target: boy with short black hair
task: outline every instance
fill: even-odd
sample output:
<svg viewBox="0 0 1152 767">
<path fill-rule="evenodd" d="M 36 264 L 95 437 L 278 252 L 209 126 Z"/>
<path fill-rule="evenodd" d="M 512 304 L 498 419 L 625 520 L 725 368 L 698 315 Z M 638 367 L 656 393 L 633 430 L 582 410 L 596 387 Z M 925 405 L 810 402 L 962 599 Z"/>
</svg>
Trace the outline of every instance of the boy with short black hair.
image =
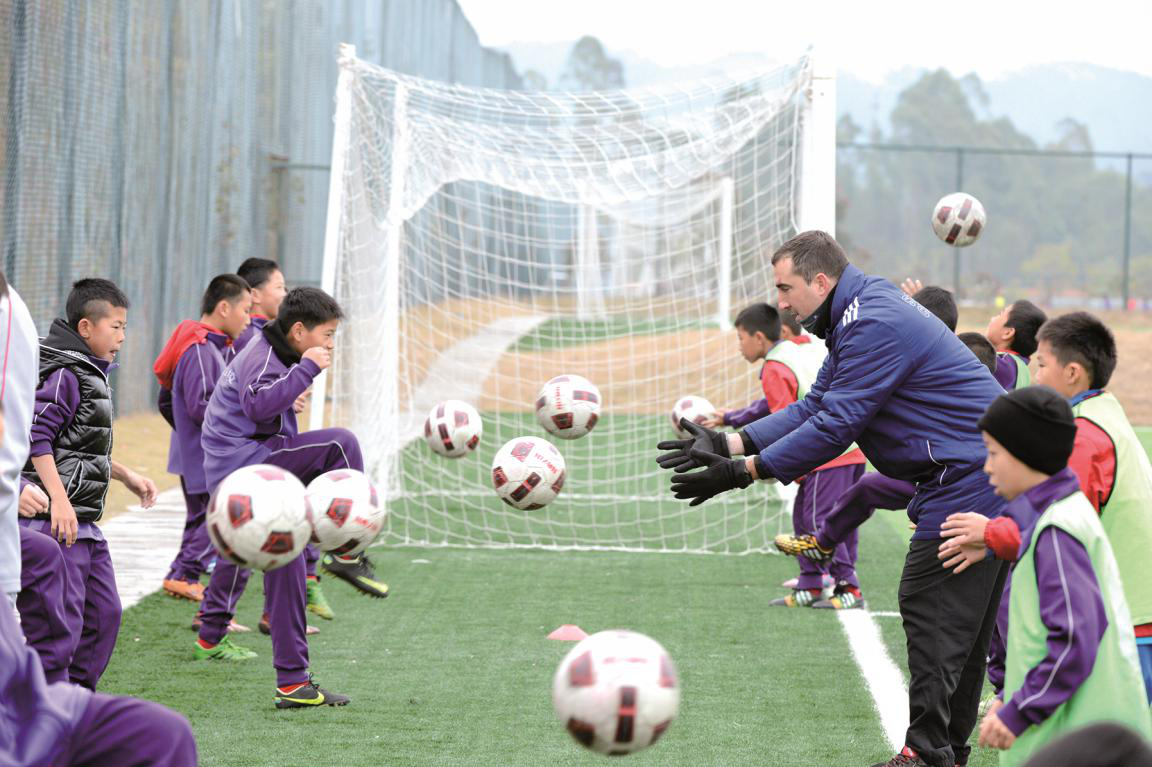
<svg viewBox="0 0 1152 767">
<path fill-rule="evenodd" d="M 233 344 L 236 355 L 255 337 L 259 334 L 267 323 L 277 318 L 280 306 L 287 292 L 285 278 L 277 262 L 269 259 L 252 257 L 245 260 L 239 267 L 236 274 L 250 286 L 252 298 L 251 319 L 249 327 Z"/>
<path fill-rule="evenodd" d="M 199 581 L 214 551 L 204 524 L 209 498 L 203 467 L 204 459 L 201 444 L 201 429 L 206 408 L 219 376 L 233 357 L 232 343 L 249 327 L 249 312 L 252 303 L 251 292 L 246 282 L 235 274 L 221 274 L 212 279 L 202 297 L 200 321 L 185 320 L 175 329 L 155 362 L 153 370 L 161 386 L 161 408 L 168 402 L 173 430 L 170 443 L 168 471 L 179 476 L 186 506 L 186 522 L 180 548 L 162 585 L 164 590 L 172 595 L 198 602 L 202 600 L 204 587 Z"/>
<path fill-rule="evenodd" d="M 750 363 L 763 360 L 760 376 L 764 397 L 741 410 L 721 410 L 716 418 L 705 422 L 704 426 L 725 425 L 739 428 L 782 409 L 806 396 L 819 371 L 825 355 L 824 346 L 810 343 L 810 336 L 799 335 L 789 340 L 782 339 L 783 312 L 767 304 L 752 304 L 740 312 L 735 321 L 741 354 Z M 838 545 L 829 562 L 818 562 L 806 557 L 796 557 L 801 573 L 794 584 L 788 583 L 793 593 L 769 602 L 770 606 L 843 609 L 864 607 L 855 567 L 858 538 L 854 531 Z M 814 532 L 840 495 L 863 476 L 865 460 L 861 451 L 854 446 L 842 455 L 799 479 L 799 488 L 793 503 L 793 525 L 797 535 Z M 825 577 L 833 581 L 833 594 L 827 599 L 822 599 Z"/>
<path fill-rule="evenodd" d="M 363 470 L 363 460 L 357 438 L 346 429 L 332 428 L 298 434 L 293 402 L 330 363 L 335 333 L 343 314 L 336 301 L 319 289 L 303 287 L 288 292 L 276 321 L 269 323 L 223 372 L 206 410 L 202 437 L 207 485 L 213 489 L 232 472 L 242 467 L 262 463 L 276 465 L 294 474 L 305 484 L 323 473 L 340 468 Z M 319 688 L 309 676 L 305 615 L 305 567 L 302 555 L 289 564 L 264 574 L 277 681 L 276 708 L 301 708 L 348 704 L 348 698 Z M 196 647 L 196 658 L 234 660 L 254 657 L 254 653 L 235 647 L 225 632 L 250 572 L 220 558 L 207 589 L 202 608 L 203 621 Z M 374 582 L 370 564 L 364 557 L 351 564 L 385 596 L 388 586 Z"/>
<path fill-rule="evenodd" d="M 1006 307 L 990 319 L 985 335 L 998 353 L 995 378 L 1007 392 L 1030 385 L 1031 375 L 1028 367 L 1031 356 L 1037 348 L 1036 334 L 1047 318 L 1044 312 L 1029 301 L 1021 299 Z"/>
<path fill-rule="evenodd" d="M 954 298 L 951 292 L 941 287 L 929 285 L 921 288 L 910 296 L 914 300 L 940 319 L 952 332 L 956 331 L 958 319 L 958 309 Z"/>
<path fill-rule="evenodd" d="M 1068 464 L 1077 432 L 1072 410 L 1056 390 L 1037 385 L 1005 394 L 992 403 L 979 422 L 988 451 L 984 470 L 997 494 L 1009 501 L 1004 514 L 1014 519 L 1022 534 L 1022 545 L 1003 594 L 989 655 L 988 676 L 998 694 L 980 725 L 980 744 L 1003 750 L 1000 765 L 1021 765 L 1043 745 L 1077 727 L 1105 720 L 1126 725 L 1146 738 L 1152 737 L 1152 719 L 1140 681 L 1134 634 L 1117 562 L 1105 531 Z"/>
<path fill-rule="evenodd" d="M 1043 326 L 1038 335 L 1036 384 L 1050 387 L 1068 400 L 1076 419 L 1076 438 L 1068 465 L 1078 478 L 1081 490 L 1099 514 L 1115 554 L 1132 620 L 1148 700 L 1152 704 L 1152 584 L 1147 575 L 1145 561 L 1152 548 L 1152 464 L 1117 398 L 1105 389 L 1117 364 L 1115 340 L 1105 324 L 1086 312 L 1076 312 L 1052 319 Z M 985 545 L 1001 560 L 1015 561 L 1022 536 L 1016 522 L 1008 517 L 986 522 L 961 513 L 944 522 L 945 535 L 956 541 L 943 544 L 940 557 L 950 566 L 983 554 Z"/>
<path fill-rule="evenodd" d="M 39 383 L 30 437 L 30 458 L 23 477 L 47 494 L 50 508 L 20 522 L 33 530 L 50 534 L 60 542 L 69 571 L 69 597 L 73 602 L 72 615 L 81 616 L 82 626 L 75 627 L 79 640 L 68 672 L 72 682 L 94 690 L 113 652 L 120 622 L 121 608 L 108 548 L 96 522 L 102 517 L 109 481 L 116 478 L 138 496 L 145 509 L 153 505 L 157 491 L 153 482 L 111 459 L 113 408 L 108 376 L 124 338 L 129 299 L 109 280 L 92 278 L 76 281 L 66 302 L 67 318 L 54 320 L 47 336 L 41 341 Z"/>
<path fill-rule="evenodd" d="M 976 332 L 965 332 L 958 334 L 958 337 L 989 370 L 995 376 L 997 364 L 997 357 L 996 350 L 983 334 Z"/>
</svg>

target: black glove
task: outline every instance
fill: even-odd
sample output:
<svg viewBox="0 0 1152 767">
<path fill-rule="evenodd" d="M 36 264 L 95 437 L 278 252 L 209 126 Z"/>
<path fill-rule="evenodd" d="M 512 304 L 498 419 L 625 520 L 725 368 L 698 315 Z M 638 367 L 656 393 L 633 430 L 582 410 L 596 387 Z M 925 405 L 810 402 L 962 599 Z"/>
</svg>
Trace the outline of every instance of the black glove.
<svg viewBox="0 0 1152 767">
<path fill-rule="evenodd" d="M 671 482 L 674 495 L 677 499 L 692 499 L 690 506 L 696 506 L 720 493 L 738 488 L 743 489 L 752 484 L 753 479 L 743 458 L 734 460 L 711 453 L 691 449 L 688 457 L 698 465 L 705 466 L 704 470 L 679 476 L 673 476 Z"/>
<path fill-rule="evenodd" d="M 674 451 L 658 456 L 657 461 L 661 468 L 675 470 L 678 474 L 704 464 L 690 457 L 690 451 L 698 451 L 727 458 L 731 457 L 726 433 L 715 431 L 690 421 L 683 417 L 680 422 L 680 428 L 690 434 L 689 439 L 663 441 L 657 444 L 657 449 Z"/>
</svg>

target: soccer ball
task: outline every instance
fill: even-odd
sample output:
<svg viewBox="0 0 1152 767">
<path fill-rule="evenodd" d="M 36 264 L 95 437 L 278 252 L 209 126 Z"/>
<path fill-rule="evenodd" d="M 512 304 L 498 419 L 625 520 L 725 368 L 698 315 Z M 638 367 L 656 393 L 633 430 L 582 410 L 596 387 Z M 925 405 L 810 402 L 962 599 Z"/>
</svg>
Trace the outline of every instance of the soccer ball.
<svg viewBox="0 0 1152 767">
<path fill-rule="evenodd" d="M 681 429 L 680 421 L 683 417 L 695 423 L 700 424 L 707 418 L 715 415 L 716 411 L 715 406 L 703 397 L 695 396 L 686 396 L 679 399 L 673 407 L 670 415 L 673 428 L 677 435 L 684 439 L 689 438 L 689 434 Z"/>
<path fill-rule="evenodd" d="M 375 541 L 382 528 L 388 512 L 380 505 L 375 487 L 364 473 L 351 469 L 340 469 L 328 472 L 314 479 L 306 489 L 313 532 L 312 540 L 321 550 L 344 556 L 358 555 Z"/>
<path fill-rule="evenodd" d="M 680 694 L 676 669 L 669 656 L 658 642 L 642 634 L 623 630 L 611 630 L 594 634 L 581 641 L 566 655 L 556 672 L 553 682 L 553 703 L 556 714 L 575 740 L 590 750 L 609 755 L 624 755 L 640 751 L 655 742 L 677 716 Z"/>
<path fill-rule="evenodd" d="M 506 504 L 522 510 L 535 510 L 550 504 L 562 490 L 566 477 L 565 461 L 557 449 L 544 439 L 524 435 L 507 442 L 495 456 L 492 466 L 492 481 L 497 494 Z"/>
<path fill-rule="evenodd" d="M 433 407 L 429 413 L 424 426 L 424 437 L 430 448 L 439 455 L 450 458 L 459 458 L 474 450 L 479 443 L 482 435 L 483 425 L 480 415 L 472 405 L 459 400 L 446 400 Z"/>
<path fill-rule="evenodd" d="M 585 378 L 575 375 L 562 375 L 549 380 L 539 392 L 536 402 L 536 416 L 542 427 L 551 434 L 562 439 L 571 440 L 585 436 L 594 428 L 599 418 L 601 402 L 599 389 Z"/>
<path fill-rule="evenodd" d="M 267 571 L 283 566 L 299 556 L 310 539 L 311 533 L 305 487 L 294 475 L 276 466 L 259 464 L 239 469 L 226 477 L 213 494 L 206 517 L 206 523 L 211 540 L 221 555 L 240 566 Z"/>
<path fill-rule="evenodd" d="M 958 192 L 944 196 L 938 201 L 933 211 L 932 226 L 937 237 L 946 243 L 958 247 L 966 247 L 976 241 L 986 225 L 986 215 L 983 205 L 974 197 L 966 193 Z"/>
</svg>

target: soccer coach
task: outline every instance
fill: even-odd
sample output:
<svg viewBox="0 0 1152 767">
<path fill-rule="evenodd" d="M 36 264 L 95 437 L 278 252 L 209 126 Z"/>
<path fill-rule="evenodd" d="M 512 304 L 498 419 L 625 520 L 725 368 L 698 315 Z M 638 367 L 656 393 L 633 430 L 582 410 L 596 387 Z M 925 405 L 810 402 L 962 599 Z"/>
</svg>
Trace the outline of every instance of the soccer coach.
<svg viewBox="0 0 1152 767">
<path fill-rule="evenodd" d="M 982 364 L 943 323 L 885 279 L 866 275 L 850 264 L 842 248 L 827 232 L 806 231 L 789 240 L 771 256 L 781 309 L 793 310 L 808 331 L 825 340 L 830 353 L 806 398 L 735 433 L 724 434 L 693 426 L 693 439 L 661 443 L 660 465 L 678 470 L 671 483 L 677 496 L 699 504 L 719 493 L 749 486 L 755 478 L 792 482 L 844 452 L 855 441 L 880 472 L 918 485 L 907 514 L 916 525 L 899 585 L 899 603 L 908 646 L 910 722 L 903 751 L 878 767 L 967 765 L 969 748 L 966 742 L 976 723 L 988 645 L 1007 569 L 991 559 L 957 574 L 944 569 L 937 558 L 941 523 L 949 514 L 970 511 L 997 517 L 1003 506 L 982 471 L 986 453 L 976 421 L 1002 390 Z M 704 471 L 682 473 L 701 465 Z"/>
</svg>

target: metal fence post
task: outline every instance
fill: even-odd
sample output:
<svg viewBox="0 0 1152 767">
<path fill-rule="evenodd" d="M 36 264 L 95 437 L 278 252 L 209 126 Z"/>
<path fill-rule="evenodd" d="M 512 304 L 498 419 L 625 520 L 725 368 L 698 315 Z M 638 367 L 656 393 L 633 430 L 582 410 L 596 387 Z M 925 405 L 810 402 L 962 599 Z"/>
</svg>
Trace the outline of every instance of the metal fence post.
<svg viewBox="0 0 1152 767">
<path fill-rule="evenodd" d="M 1124 311 L 1128 311 L 1130 303 L 1130 274 L 1132 187 L 1133 153 L 1127 153 L 1126 158 L 1126 179 L 1125 196 L 1122 283 L 1121 287 Z"/>
</svg>

